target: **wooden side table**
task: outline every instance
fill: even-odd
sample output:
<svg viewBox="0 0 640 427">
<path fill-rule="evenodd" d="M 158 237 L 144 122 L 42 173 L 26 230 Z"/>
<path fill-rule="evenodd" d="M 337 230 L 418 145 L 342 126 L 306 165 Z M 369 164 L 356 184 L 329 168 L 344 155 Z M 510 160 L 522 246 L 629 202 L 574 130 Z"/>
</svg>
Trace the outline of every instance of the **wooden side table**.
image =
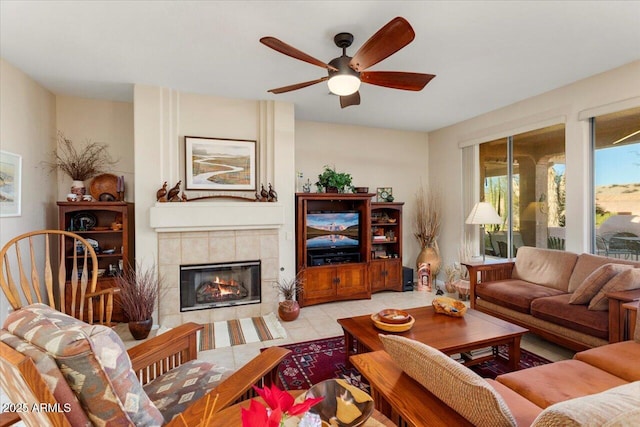
<svg viewBox="0 0 640 427">
<path fill-rule="evenodd" d="M 631 339 L 631 337 L 625 335 L 627 331 L 625 326 L 627 322 L 626 311 L 622 307 L 624 304 L 636 301 L 640 298 L 640 289 L 635 289 L 637 290 L 606 293 L 606 295 L 609 300 L 609 342 L 612 343 Z"/>
<path fill-rule="evenodd" d="M 626 316 L 626 339 L 630 340 L 634 338 L 635 331 L 637 323 L 638 311 L 639 311 L 640 301 L 636 301 L 622 304 L 622 309 Z"/>
</svg>

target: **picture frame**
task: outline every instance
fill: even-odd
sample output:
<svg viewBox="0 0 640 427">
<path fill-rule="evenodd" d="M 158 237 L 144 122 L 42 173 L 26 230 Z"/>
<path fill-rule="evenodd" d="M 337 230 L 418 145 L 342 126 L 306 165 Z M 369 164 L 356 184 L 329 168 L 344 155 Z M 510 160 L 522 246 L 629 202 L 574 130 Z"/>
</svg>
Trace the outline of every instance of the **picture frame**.
<svg viewBox="0 0 640 427">
<path fill-rule="evenodd" d="M 257 187 L 256 140 L 231 139 L 185 136 L 185 190 L 233 191 L 256 191 Z"/>
<path fill-rule="evenodd" d="M 390 187 L 378 187 L 376 193 L 376 202 L 389 202 L 388 198 L 393 195 L 392 194 L 392 188 Z"/>
<path fill-rule="evenodd" d="M 22 163 L 22 156 L 12 153 L 0 150 L 0 217 L 10 217 L 21 216 L 21 185 L 22 179 L 21 175 Z"/>
</svg>

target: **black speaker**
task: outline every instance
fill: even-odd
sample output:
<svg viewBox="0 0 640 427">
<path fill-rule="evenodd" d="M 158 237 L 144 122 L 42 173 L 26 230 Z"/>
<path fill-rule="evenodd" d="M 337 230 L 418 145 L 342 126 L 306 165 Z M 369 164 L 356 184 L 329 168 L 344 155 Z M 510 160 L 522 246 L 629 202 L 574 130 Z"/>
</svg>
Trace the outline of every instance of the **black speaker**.
<svg viewBox="0 0 640 427">
<path fill-rule="evenodd" d="M 403 267 L 403 291 L 413 291 L 413 287 L 414 285 L 413 281 L 414 271 L 413 269 L 407 267 Z"/>
</svg>

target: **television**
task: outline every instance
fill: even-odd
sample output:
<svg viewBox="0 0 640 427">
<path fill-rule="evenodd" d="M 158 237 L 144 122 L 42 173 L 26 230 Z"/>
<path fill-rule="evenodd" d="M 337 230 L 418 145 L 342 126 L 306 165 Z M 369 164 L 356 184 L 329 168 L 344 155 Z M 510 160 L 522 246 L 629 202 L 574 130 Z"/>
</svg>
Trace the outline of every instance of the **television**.
<svg viewBox="0 0 640 427">
<path fill-rule="evenodd" d="M 341 211 L 339 212 L 313 212 L 307 213 L 306 220 L 306 246 L 308 250 L 337 250 L 359 248 L 360 213 L 353 211 Z"/>
</svg>

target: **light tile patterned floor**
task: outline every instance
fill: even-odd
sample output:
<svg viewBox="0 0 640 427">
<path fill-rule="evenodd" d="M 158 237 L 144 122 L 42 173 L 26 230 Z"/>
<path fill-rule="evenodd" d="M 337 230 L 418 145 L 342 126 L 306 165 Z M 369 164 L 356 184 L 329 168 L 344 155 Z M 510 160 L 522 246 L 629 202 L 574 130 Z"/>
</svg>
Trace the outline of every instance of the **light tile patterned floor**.
<svg viewBox="0 0 640 427">
<path fill-rule="evenodd" d="M 230 347 L 201 352 L 199 358 L 233 369 L 243 365 L 258 354 L 261 348 L 341 335 L 343 331 L 336 321 L 340 318 L 356 316 L 377 312 L 385 308 L 409 308 L 430 305 L 435 294 L 414 291 L 412 292 L 385 292 L 374 294 L 371 300 L 344 301 L 317 305 L 302 308 L 300 317 L 292 322 L 282 322 L 287 332 L 287 338 Z M 574 353 L 531 334 L 527 334 L 523 337 L 522 348 L 553 361 L 572 358 Z"/>
</svg>

